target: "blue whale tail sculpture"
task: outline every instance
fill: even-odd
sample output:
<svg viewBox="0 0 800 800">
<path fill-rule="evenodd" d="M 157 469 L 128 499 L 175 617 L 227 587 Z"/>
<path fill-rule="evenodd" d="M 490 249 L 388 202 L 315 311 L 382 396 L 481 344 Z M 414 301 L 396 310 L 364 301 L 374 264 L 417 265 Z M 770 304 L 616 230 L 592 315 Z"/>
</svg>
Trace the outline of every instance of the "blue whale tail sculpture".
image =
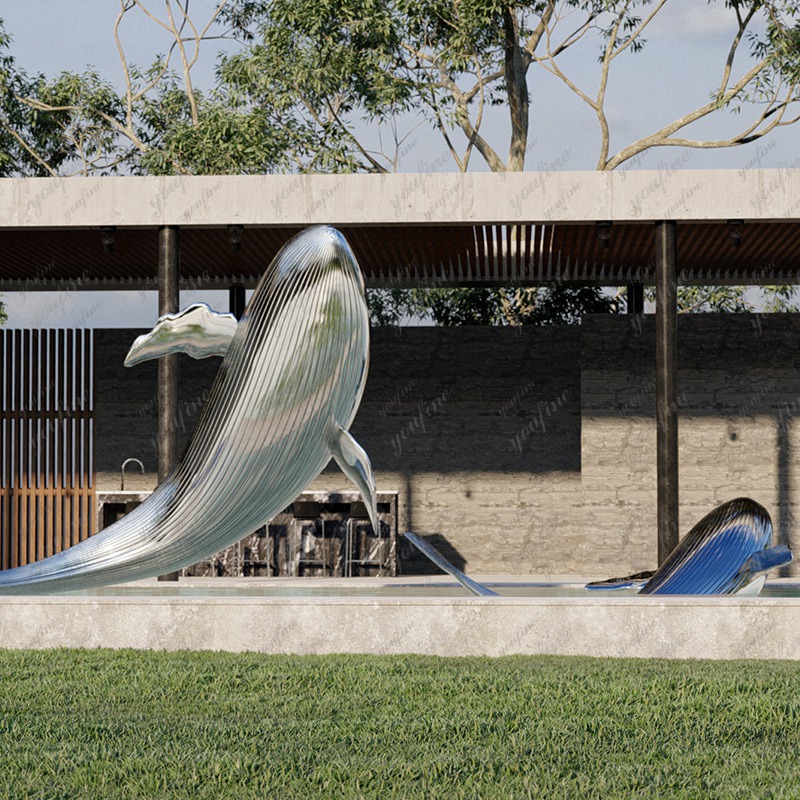
<svg viewBox="0 0 800 800">
<path fill-rule="evenodd" d="M 640 594 L 718 595 L 740 593 L 757 594 L 766 581 L 766 571 L 792 562 L 792 552 L 785 546 L 770 547 L 772 535 L 771 519 L 765 508 L 749 498 L 737 498 L 721 505 L 701 519 L 681 541 L 658 570 L 586 584 L 586 589 L 611 590 L 636 587 Z M 404 535 L 438 566 L 457 580 L 471 593 L 480 596 L 497 595 L 493 591 L 471 579 L 449 562 L 425 540 L 409 532 Z"/>
</svg>

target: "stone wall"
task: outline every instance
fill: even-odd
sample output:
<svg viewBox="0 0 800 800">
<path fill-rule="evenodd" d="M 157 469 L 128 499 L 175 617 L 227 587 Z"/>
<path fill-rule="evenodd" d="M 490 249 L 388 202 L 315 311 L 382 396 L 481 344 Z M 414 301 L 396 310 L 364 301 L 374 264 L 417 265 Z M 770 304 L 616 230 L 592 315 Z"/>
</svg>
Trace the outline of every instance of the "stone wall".
<svg viewBox="0 0 800 800">
<path fill-rule="evenodd" d="M 793 315 L 689 315 L 680 317 L 678 330 L 680 450 L 680 528 L 682 535 L 715 505 L 745 494 L 765 505 L 774 519 L 776 541 L 793 546 L 800 544 L 797 527 L 798 427 L 793 421 L 800 407 L 800 318 Z M 600 573 L 651 568 L 656 558 L 656 447 L 654 381 L 654 318 L 588 317 L 582 326 L 582 501 L 587 553 L 581 562 L 587 572 Z"/>
<path fill-rule="evenodd" d="M 370 455 L 381 491 L 398 491 L 400 527 L 430 537 L 458 565 L 475 575 L 482 573 L 605 576 L 654 567 L 656 555 L 655 502 L 654 321 L 651 317 L 602 316 L 586 317 L 581 326 L 518 329 L 496 328 L 384 328 L 373 331 L 370 374 L 361 408 L 351 430 Z M 681 529 L 683 533 L 718 503 L 745 494 L 765 504 L 772 514 L 779 542 L 794 543 L 797 427 L 792 420 L 800 405 L 800 318 L 778 315 L 682 316 L 679 327 L 680 389 Z M 148 363 L 127 370 L 120 365 L 136 331 L 97 331 L 96 360 L 96 441 L 98 488 L 118 488 L 120 462 L 131 455 L 142 459 L 149 472 L 143 478 L 125 478 L 132 489 L 155 484 L 155 367 Z M 179 428 L 184 439 L 190 431 L 220 360 L 195 361 L 182 357 Z M 334 464 L 309 489 L 351 489 Z M 401 568 L 407 572 L 428 570 L 427 563 L 405 544 L 400 546 Z"/>
<path fill-rule="evenodd" d="M 124 358 L 135 338 L 145 331 L 129 329 L 97 329 L 95 333 L 95 464 L 97 488 L 103 490 L 120 489 L 120 464 L 129 457 L 139 458 L 145 466 L 145 475 L 140 475 L 135 464 L 128 467 L 125 479 L 126 489 L 153 489 L 157 481 L 157 366 L 155 361 L 148 361 L 129 368 L 123 366 Z M 173 422 L 178 429 L 181 447 L 187 442 L 222 359 L 215 357 L 199 361 L 180 355 L 180 397 L 178 418 Z"/>
</svg>

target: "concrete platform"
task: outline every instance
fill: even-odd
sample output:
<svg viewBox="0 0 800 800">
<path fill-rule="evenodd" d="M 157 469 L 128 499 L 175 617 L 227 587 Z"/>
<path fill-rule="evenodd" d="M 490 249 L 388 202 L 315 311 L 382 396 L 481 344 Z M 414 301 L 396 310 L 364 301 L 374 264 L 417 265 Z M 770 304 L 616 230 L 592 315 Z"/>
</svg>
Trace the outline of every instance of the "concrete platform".
<svg viewBox="0 0 800 800">
<path fill-rule="evenodd" d="M 727 597 L 624 597 L 604 595 L 503 597 L 494 598 L 402 596 L 409 586 L 459 591 L 446 581 L 434 578 L 411 582 L 407 579 L 341 582 L 343 591 L 387 589 L 392 596 L 143 596 L 148 592 L 174 592 L 176 588 L 148 582 L 122 588 L 133 595 L 0 597 L 0 646 L 7 648 L 99 647 L 168 650 L 215 650 L 305 654 L 344 653 L 387 654 L 414 653 L 450 656 L 533 654 L 581 655 L 611 657 L 732 659 L 800 659 L 800 598 L 766 597 L 742 599 Z M 236 581 L 236 586 L 248 585 L 248 590 L 312 591 L 315 586 L 334 591 L 334 580 L 285 579 L 268 581 Z M 219 580 L 181 582 L 180 592 L 208 591 L 208 587 L 223 588 Z"/>
</svg>

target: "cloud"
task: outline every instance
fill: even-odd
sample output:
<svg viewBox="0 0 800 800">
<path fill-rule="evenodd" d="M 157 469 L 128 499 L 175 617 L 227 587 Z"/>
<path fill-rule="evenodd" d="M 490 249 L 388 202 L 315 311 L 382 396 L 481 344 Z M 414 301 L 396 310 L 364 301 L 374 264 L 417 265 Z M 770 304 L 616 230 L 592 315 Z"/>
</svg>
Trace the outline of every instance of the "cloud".
<svg viewBox="0 0 800 800">
<path fill-rule="evenodd" d="M 704 5 L 694 3 L 687 9 L 683 9 L 683 29 L 687 33 L 703 36 L 728 34 L 728 30 L 735 27 L 735 14 L 733 10 L 725 7 L 721 1 Z"/>
<path fill-rule="evenodd" d="M 674 4 L 667 5 L 657 19 L 665 33 L 676 34 L 693 39 L 721 38 L 729 40 L 736 31 L 736 18 L 734 10 L 726 7 L 722 0 L 706 3 L 695 0 L 679 0 Z"/>
</svg>

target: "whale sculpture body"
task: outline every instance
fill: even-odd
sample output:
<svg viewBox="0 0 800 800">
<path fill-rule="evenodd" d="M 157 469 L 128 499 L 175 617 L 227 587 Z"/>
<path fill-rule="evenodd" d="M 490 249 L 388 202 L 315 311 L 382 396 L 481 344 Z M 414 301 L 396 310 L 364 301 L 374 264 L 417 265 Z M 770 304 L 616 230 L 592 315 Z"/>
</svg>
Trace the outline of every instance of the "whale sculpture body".
<svg viewBox="0 0 800 800">
<path fill-rule="evenodd" d="M 719 594 L 758 593 L 765 580 L 767 570 L 792 562 L 792 552 L 783 545 L 770 548 L 773 530 L 770 515 L 764 507 L 749 498 L 737 498 L 718 506 L 700 520 L 679 543 L 655 572 L 591 583 L 586 588 L 594 589 L 638 588 L 640 594 Z"/>
<path fill-rule="evenodd" d="M 369 323 L 361 272 L 343 236 L 331 227 L 309 228 L 288 242 L 266 270 L 231 340 L 195 430 L 176 467 L 145 502 L 112 526 L 64 551 L 39 562 L 0 572 L 0 594 L 46 592 L 88 588 L 153 576 L 180 569 L 240 540 L 286 507 L 319 474 L 333 456 L 361 492 L 376 531 L 378 526 L 374 482 L 368 457 L 347 431 L 356 413 L 364 388 L 368 365 Z"/>
<path fill-rule="evenodd" d="M 764 507 L 749 498 L 737 498 L 721 505 L 702 518 L 680 542 L 658 570 L 587 584 L 586 589 L 597 590 L 637 589 L 639 594 L 738 594 L 757 595 L 765 583 L 767 571 L 791 562 L 793 557 L 789 548 L 781 545 L 771 548 L 772 526 L 770 516 Z M 405 536 L 438 566 L 457 580 L 472 594 L 483 596 L 496 595 L 493 591 L 471 579 L 449 562 L 427 542 L 414 534 L 406 532 Z"/>
</svg>

